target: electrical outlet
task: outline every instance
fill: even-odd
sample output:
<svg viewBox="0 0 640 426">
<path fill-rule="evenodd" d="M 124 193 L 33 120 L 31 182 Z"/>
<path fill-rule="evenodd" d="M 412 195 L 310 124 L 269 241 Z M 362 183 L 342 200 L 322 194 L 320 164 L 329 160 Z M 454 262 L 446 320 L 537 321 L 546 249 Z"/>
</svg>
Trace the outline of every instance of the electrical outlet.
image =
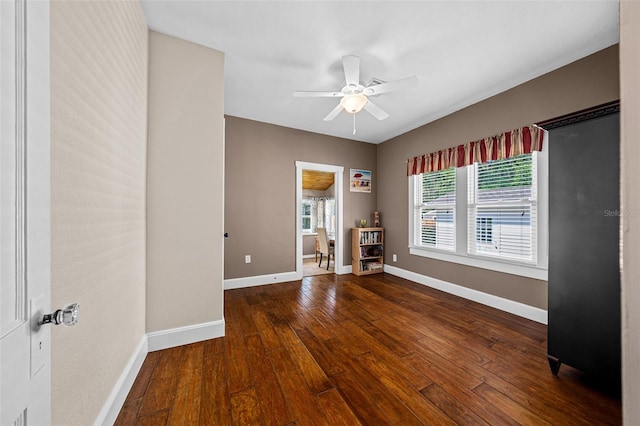
<svg viewBox="0 0 640 426">
<path fill-rule="evenodd" d="M 393 254 L 392 256 L 392 260 L 393 262 L 397 262 L 397 254 Z"/>
<path fill-rule="evenodd" d="M 251 255 L 245 255 L 245 263 L 249 264 L 250 262 L 251 264 Z"/>
</svg>

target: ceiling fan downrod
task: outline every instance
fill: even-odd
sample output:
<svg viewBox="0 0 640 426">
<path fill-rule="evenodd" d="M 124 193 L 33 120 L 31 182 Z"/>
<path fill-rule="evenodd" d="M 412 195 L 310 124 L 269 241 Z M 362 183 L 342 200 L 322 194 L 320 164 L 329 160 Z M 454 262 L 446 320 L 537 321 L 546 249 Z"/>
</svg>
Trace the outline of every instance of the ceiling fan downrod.
<svg viewBox="0 0 640 426">
<path fill-rule="evenodd" d="M 353 115 L 353 135 L 356 135 L 356 128 L 355 123 L 356 119 L 356 115 L 355 113 L 351 114 Z"/>
</svg>

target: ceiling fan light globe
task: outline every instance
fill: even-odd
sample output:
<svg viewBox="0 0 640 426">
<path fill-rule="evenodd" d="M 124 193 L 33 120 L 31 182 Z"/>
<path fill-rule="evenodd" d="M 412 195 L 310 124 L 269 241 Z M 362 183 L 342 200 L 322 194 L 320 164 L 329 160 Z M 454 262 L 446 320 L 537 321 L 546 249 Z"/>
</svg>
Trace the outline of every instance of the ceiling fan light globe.
<svg viewBox="0 0 640 426">
<path fill-rule="evenodd" d="M 362 110 L 368 101 L 366 96 L 362 94 L 352 94 L 345 96 L 341 99 L 340 104 L 344 109 L 346 111 L 353 114 L 357 113 Z"/>
</svg>

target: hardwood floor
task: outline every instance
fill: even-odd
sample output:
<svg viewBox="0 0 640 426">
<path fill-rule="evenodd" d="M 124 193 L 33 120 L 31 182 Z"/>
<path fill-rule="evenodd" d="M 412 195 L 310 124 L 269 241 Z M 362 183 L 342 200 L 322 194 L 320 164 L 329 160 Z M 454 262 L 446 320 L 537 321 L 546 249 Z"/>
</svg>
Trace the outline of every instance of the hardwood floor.
<svg viewBox="0 0 640 426">
<path fill-rule="evenodd" d="M 383 425 L 387 424 L 404 425 L 584 425 L 621 424 L 621 400 L 593 387 L 578 371 L 563 365 L 558 378 L 551 375 L 546 359 L 546 326 L 385 274 L 358 277 L 351 275 L 322 275 L 305 278 L 301 281 L 225 291 L 226 337 L 149 353 L 115 424 L 120 425 L 230 425 Z"/>
</svg>

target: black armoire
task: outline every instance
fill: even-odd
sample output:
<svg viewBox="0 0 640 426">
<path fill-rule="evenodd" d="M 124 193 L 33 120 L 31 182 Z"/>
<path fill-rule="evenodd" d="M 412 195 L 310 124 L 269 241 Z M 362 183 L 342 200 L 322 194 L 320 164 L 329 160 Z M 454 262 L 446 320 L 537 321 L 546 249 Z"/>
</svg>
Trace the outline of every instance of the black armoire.
<svg viewBox="0 0 640 426">
<path fill-rule="evenodd" d="M 619 108 L 617 102 L 542 126 L 549 130 L 549 253 L 548 286 L 548 358 L 552 373 L 556 375 L 563 362 L 613 386 L 619 386 L 621 370 L 619 238 L 620 200 Z"/>
</svg>

